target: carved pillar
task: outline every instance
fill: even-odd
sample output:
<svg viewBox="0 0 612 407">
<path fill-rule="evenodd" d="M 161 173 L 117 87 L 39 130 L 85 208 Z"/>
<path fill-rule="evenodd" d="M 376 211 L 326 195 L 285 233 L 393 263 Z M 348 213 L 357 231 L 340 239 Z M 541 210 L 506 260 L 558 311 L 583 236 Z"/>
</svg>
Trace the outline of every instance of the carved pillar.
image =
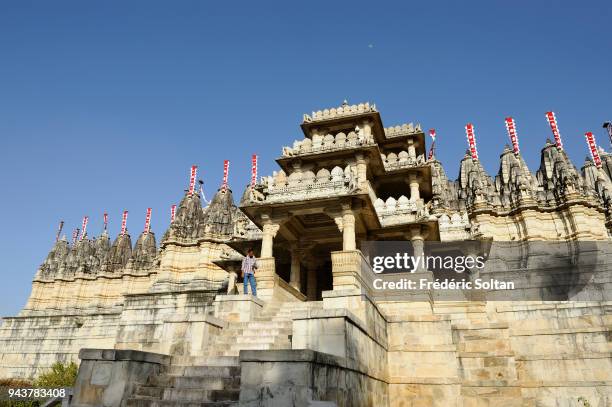
<svg viewBox="0 0 612 407">
<path fill-rule="evenodd" d="M 301 256 L 301 252 L 297 246 L 297 244 L 293 244 L 291 248 L 291 260 L 290 281 L 290 285 L 296 289 L 296 290 L 300 291 L 301 285 L 301 271 L 300 267 Z"/>
<path fill-rule="evenodd" d="M 418 174 L 410 174 L 408 180 L 410 188 L 410 200 L 412 201 L 416 201 L 420 199 L 420 187 L 419 183 L 420 177 Z"/>
<path fill-rule="evenodd" d="M 264 223 L 262 233 L 263 234 L 262 238 L 261 255 L 260 257 L 264 258 L 268 258 L 273 257 L 273 240 L 277 233 L 280 225 L 275 223 Z"/>
<path fill-rule="evenodd" d="M 427 236 L 428 232 L 427 226 L 419 225 L 414 225 L 410 227 L 409 237 L 411 241 L 413 248 L 414 253 L 412 254 L 416 257 L 424 257 L 424 240 Z M 421 272 L 426 271 L 419 261 L 419 269 L 415 270 L 415 272 Z"/>
<path fill-rule="evenodd" d="M 367 121 L 363 121 L 365 122 L 362 122 L 362 127 L 364 136 L 367 140 L 371 135 L 372 133 L 371 130 L 372 130 L 371 126 L 371 122 Z"/>
<path fill-rule="evenodd" d="M 355 222 L 355 215 L 350 207 L 344 207 L 342 214 L 342 221 L 343 243 L 343 251 L 352 250 L 356 250 L 356 245 Z"/>
<path fill-rule="evenodd" d="M 317 297 L 317 264 L 313 261 L 309 261 L 307 268 L 307 297 L 309 301 L 316 301 Z"/>
<path fill-rule="evenodd" d="M 408 153 L 409 157 L 416 160 L 416 149 L 414 143 L 415 142 L 411 139 L 409 140 L 408 141 Z"/>
<path fill-rule="evenodd" d="M 367 181 L 367 160 L 363 154 L 357 154 L 356 157 L 357 179 L 357 183 L 360 188 L 365 188 L 365 184 Z"/>
</svg>

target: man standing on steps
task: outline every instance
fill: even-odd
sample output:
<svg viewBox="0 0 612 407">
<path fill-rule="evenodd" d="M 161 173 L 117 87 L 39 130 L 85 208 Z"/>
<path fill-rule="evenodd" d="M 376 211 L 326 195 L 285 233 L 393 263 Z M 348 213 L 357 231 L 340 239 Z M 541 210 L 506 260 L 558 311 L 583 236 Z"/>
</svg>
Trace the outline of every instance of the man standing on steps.
<svg viewBox="0 0 612 407">
<path fill-rule="evenodd" d="M 257 260 L 255 256 L 252 248 L 249 248 L 245 257 L 242 262 L 241 270 L 243 278 L 244 290 L 244 294 L 248 294 L 248 289 L 247 285 L 250 283 L 252 295 L 256 297 L 256 282 L 254 274 L 258 267 Z"/>
</svg>

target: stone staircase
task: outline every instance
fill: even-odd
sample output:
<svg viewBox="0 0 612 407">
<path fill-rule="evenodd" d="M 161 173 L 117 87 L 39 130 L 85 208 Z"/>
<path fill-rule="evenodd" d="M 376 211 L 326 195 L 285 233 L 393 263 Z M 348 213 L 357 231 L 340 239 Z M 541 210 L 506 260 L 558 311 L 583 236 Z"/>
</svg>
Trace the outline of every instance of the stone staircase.
<svg viewBox="0 0 612 407">
<path fill-rule="evenodd" d="M 272 302 L 265 305 L 258 317 L 248 322 L 231 322 L 218 336 L 214 337 L 211 346 L 205 351 L 203 356 L 175 356 L 167 370 L 163 373 L 150 379 L 148 383 L 138 386 L 133 397 L 129 399 L 127 405 L 133 407 L 151 407 L 172 406 L 195 407 L 214 406 L 221 407 L 237 405 L 240 391 L 240 375 L 239 352 L 245 350 L 291 349 L 290 337 L 292 330 L 291 313 L 295 310 L 316 307 L 320 307 L 320 303 L 284 303 Z"/>
</svg>

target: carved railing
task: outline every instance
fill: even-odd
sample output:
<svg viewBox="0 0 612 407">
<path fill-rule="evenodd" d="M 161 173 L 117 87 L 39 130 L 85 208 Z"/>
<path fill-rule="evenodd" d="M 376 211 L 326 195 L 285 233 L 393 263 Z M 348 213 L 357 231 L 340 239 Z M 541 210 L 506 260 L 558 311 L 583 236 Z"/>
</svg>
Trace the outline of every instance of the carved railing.
<svg viewBox="0 0 612 407">
<path fill-rule="evenodd" d="M 294 172 L 287 177 L 283 170 L 271 177 L 264 177 L 261 183 L 255 186 L 255 192 L 247 196 L 251 203 L 256 202 L 284 202 L 306 200 L 318 198 L 338 196 L 352 193 L 357 190 L 358 181 L 356 172 L 352 167 L 348 166 L 344 169 L 338 167 L 334 167 L 331 172 L 326 169 L 320 169 L 316 174 L 312 171 Z"/>
<path fill-rule="evenodd" d="M 401 169 L 414 167 L 421 166 L 426 164 L 426 160 L 424 155 L 422 154 L 416 157 L 411 157 L 407 151 L 402 151 L 398 154 L 392 153 L 386 154 L 381 154 L 381 158 L 383 162 L 384 167 L 386 171 L 391 171 Z"/>
<path fill-rule="evenodd" d="M 265 201 L 270 202 L 280 202 L 305 200 L 333 196 L 344 195 L 350 193 L 349 180 L 341 180 L 339 181 L 316 182 L 308 183 L 301 183 L 294 185 L 276 186 L 274 189 L 264 190 Z"/>
<path fill-rule="evenodd" d="M 303 122 L 307 123 L 338 118 L 377 112 L 375 104 L 364 103 L 355 105 L 349 105 L 345 103 L 341 106 L 336 108 L 326 109 L 314 112 L 313 110 L 312 115 L 304 114 L 303 117 Z"/>
<path fill-rule="evenodd" d="M 335 135 L 329 134 L 325 136 L 314 136 L 312 140 L 308 138 L 294 142 L 293 147 L 283 147 L 283 157 L 288 157 L 297 156 L 320 153 L 331 151 L 336 151 L 364 146 L 374 146 L 375 142 L 372 135 L 364 135 L 363 132 L 357 129 L 357 132 L 351 132 L 347 135 L 342 132 Z"/>
<path fill-rule="evenodd" d="M 416 134 L 422 132 L 420 124 L 415 125 L 414 127 L 413 123 L 406 124 L 384 128 L 385 136 L 388 138 L 398 137 L 406 135 Z"/>
</svg>

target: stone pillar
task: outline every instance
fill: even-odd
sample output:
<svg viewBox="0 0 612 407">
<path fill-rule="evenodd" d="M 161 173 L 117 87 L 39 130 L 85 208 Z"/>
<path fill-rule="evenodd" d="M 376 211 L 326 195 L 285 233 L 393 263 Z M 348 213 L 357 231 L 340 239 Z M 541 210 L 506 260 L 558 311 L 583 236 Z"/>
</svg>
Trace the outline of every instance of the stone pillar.
<svg viewBox="0 0 612 407">
<path fill-rule="evenodd" d="M 279 224 L 271 223 L 264 223 L 262 233 L 263 234 L 262 238 L 261 253 L 260 258 L 266 258 L 273 257 L 273 240 L 277 233 L 280 226 Z"/>
<path fill-rule="evenodd" d="M 301 253 L 299 249 L 295 243 L 291 249 L 291 260 L 290 281 L 290 285 L 297 290 L 300 291 L 301 285 L 301 271 L 300 267 Z"/>
<path fill-rule="evenodd" d="M 414 251 L 413 255 L 416 257 L 420 256 L 424 256 L 424 240 L 428 233 L 427 227 L 419 225 L 414 225 L 410 227 L 410 233 L 409 237 L 411 241 Z M 426 271 L 421 265 L 419 270 L 418 268 L 415 272 L 421 272 Z"/>
<path fill-rule="evenodd" d="M 371 136 L 372 132 L 371 131 L 372 129 L 371 122 L 367 121 L 363 121 L 365 122 L 362 122 L 362 126 L 364 137 L 366 137 L 366 139 Z"/>
<path fill-rule="evenodd" d="M 316 301 L 317 297 L 317 267 L 315 262 L 312 261 L 308 263 L 307 276 L 307 297 L 309 301 Z"/>
<path fill-rule="evenodd" d="M 410 188 L 410 200 L 412 201 L 416 201 L 420 199 L 420 189 L 419 182 L 420 178 L 419 175 L 415 174 L 410 174 L 408 180 Z"/>
<path fill-rule="evenodd" d="M 416 160 L 416 149 L 413 140 L 408 140 L 408 153 L 409 157 Z"/>
<path fill-rule="evenodd" d="M 360 189 L 365 187 L 367 180 L 367 158 L 362 154 L 357 154 L 356 157 L 357 179 L 357 183 Z"/>
<path fill-rule="evenodd" d="M 350 208 L 343 208 L 342 218 L 343 246 L 343 251 L 352 250 L 356 250 L 356 245 L 355 222 L 355 216 L 353 212 Z"/>
</svg>

